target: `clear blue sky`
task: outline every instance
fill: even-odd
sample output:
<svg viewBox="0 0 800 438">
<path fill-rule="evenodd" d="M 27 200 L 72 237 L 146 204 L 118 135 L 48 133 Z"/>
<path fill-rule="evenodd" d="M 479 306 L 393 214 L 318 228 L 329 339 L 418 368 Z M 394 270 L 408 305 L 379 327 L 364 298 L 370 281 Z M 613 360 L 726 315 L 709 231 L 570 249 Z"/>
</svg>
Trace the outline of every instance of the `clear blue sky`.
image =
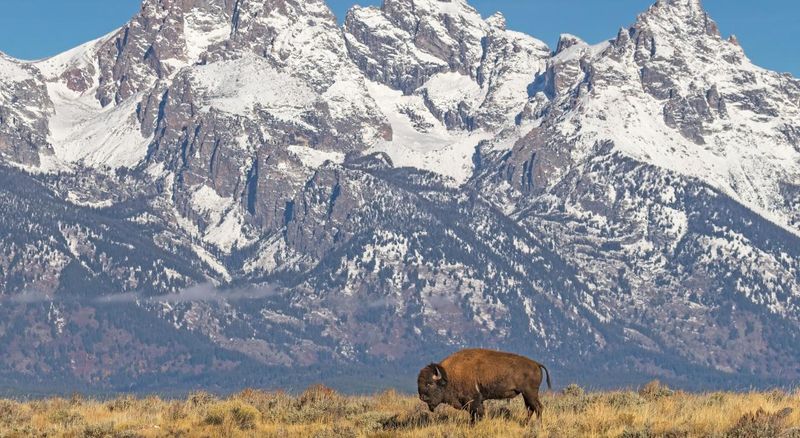
<svg viewBox="0 0 800 438">
<path fill-rule="evenodd" d="M 52 55 L 102 35 L 123 24 L 138 10 L 140 0 L 0 0 L 0 50 L 21 59 L 37 59 Z M 506 14 L 511 28 L 528 33 L 554 46 L 560 33 L 573 33 L 590 42 L 597 42 L 613 37 L 619 27 L 630 25 L 638 14 L 656 0 L 472 0 L 485 17 L 498 10 Z M 758 64 L 774 70 L 791 72 L 800 78 L 800 0 L 763 0 L 759 1 L 705 0 L 705 6 L 720 25 L 723 34 L 736 34 L 750 57 Z M 341 18 L 353 3 L 379 5 L 381 0 L 328 0 L 336 14 Z"/>
</svg>

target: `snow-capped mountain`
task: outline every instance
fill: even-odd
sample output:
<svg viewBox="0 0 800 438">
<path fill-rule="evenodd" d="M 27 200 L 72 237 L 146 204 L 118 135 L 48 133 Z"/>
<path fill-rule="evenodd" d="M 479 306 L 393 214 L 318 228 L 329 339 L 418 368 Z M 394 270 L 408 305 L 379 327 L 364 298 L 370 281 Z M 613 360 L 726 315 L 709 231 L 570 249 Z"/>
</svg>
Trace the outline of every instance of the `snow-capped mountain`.
<svg viewBox="0 0 800 438">
<path fill-rule="evenodd" d="M 563 375 L 612 383 L 656 376 L 690 385 L 786 383 L 800 375 L 800 80 L 753 66 L 734 37 L 725 39 L 698 0 L 661 0 L 610 40 L 594 46 L 565 34 L 554 50 L 532 37 L 507 29 L 502 14 L 484 18 L 463 0 L 386 0 L 381 8 L 353 7 L 340 27 L 324 1 L 266 0 L 144 0 L 141 11 L 120 30 L 50 59 L 28 63 L 0 55 L 0 197 L 4 213 L 0 219 L 0 343 L 8 353 L 0 361 L 0 382 L 32 381 L 31 388 L 58 381 L 113 388 L 140 388 L 206 379 L 228 389 L 288 367 L 308 377 L 334 362 L 342 369 L 406 367 L 468 344 L 511 349 L 553 362 Z"/>
</svg>

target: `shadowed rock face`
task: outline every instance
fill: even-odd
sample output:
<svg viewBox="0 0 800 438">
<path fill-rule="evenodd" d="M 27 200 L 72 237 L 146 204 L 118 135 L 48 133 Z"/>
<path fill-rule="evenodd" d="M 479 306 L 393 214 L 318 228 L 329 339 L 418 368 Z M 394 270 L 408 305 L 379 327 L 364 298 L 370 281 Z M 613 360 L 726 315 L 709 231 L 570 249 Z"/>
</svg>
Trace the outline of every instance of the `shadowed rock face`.
<svg viewBox="0 0 800 438">
<path fill-rule="evenodd" d="M 152 0 L 143 2 L 140 13 L 110 39 L 104 43 L 98 52 L 98 63 L 100 70 L 99 85 L 96 96 L 102 105 L 117 104 L 139 92 L 149 88 L 155 80 L 168 77 L 175 69 L 166 61 L 186 59 L 186 48 L 184 38 L 184 14 L 187 10 L 181 2 L 160 1 Z"/>
<path fill-rule="evenodd" d="M 0 73 L 3 79 L 0 83 L 0 157 L 9 161 L 36 167 L 40 165 L 40 154 L 52 154 L 52 149 L 47 140 L 48 127 L 47 118 L 52 109 L 52 104 L 38 72 L 29 66 L 20 65 L 0 52 Z"/>
<path fill-rule="evenodd" d="M 480 62 L 483 50 L 482 40 L 488 32 L 488 26 L 474 9 L 462 1 L 444 2 L 433 0 L 414 2 L 407 0 L 392 0 L 384 3 L 383 8 L 355 8 L 349 12 L 345 24 L 351 55 L 371 79 L 387 83 L 410 94 L 437 72 L 455 71 L 474 78 L 477 74 L 476 68 Z"/>
<path fill-rule="evenodd" d="M 409 95 L 418 94 L 422 96 L 428 109 L 450 129 L 498 128 L 508 124 L 520 111 L 526 100 L 525 88 L 544 66 L 549 50 L 545 44 L 531 37 L 506 30 L 504 17 L 498 14 L 484 21 L 475 9 L 462 1 L 444 2 L 434 0 L 419 2 L 398 0 L 385 2 L 381 8 L 354 8 L 347 14 L 344 29 L 349 56 L 369 79 L 400 90 Z M 475 98 L 453 103 L 449 98 L 443 106 L 441 93 L 436 87 L 437 79 L 453 73 L 469 78 L 485 91 Z M 459 88 L 451 82 L 450 89 Z"/>
<path fill-rule="evenodd" d="M 0 360 L 0 380 L 37 375 L 115 387 L 156 374 L 167 380 L 212 374 L 239 382 L 272 366 L 352 365 L 435 357 L 464 345 L 484 345 L 528 353 L 578 376 L 605 369 L 695 383 L 699 380 L 761 383 L 779 365 L 786 380 L 798 377 L 800 316 L 798 188 L 800 184 L 800 85 L 796 79 L 753 67 L 738 44 L 723 37 L 697 0 L 660 1 L 608 41 L 594 46 L 564 34 L 554 52 L 535 38 L 508 30 L 500 13 L 485 19 L 463 0 L 386 1 L 381 8 L 353 8 L 341 29 L 324 1 L 146 1 L 137 15 L 119 31 L 49 60 L 31 63 L 0 57 L 0 200 L 8 213 L 0 217 L 0 344 L 13 354 Z M 70 369 L 72 353 L 91 358 Z M 103 341 L 125 338 L 123 351 Z M 125 367 L 134 360 L 146 374 Z"/>
</svg>

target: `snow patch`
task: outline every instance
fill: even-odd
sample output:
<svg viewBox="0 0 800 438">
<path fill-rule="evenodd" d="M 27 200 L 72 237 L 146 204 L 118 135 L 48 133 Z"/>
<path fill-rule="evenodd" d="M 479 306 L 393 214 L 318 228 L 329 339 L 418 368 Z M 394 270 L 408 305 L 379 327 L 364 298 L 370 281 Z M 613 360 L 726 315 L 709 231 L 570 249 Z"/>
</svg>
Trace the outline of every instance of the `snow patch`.
<svg viewBox="0 0 800 438">
<path fill-rule="evenodd" d="M 142 135 L 136 115 L 136 106 L 141 96 L 137 95 L 116 106 L 101 107 L 91 91 L 78 95 L 59 82 L 49 82 L 47 88 L 55 108 L 53 116 L 49 120 L 50 135 L 48 139 L 53 146 L 56 158 L 65 163 L 81 163 L 93 167 L 122 168 L 133 168 L 145 158 L 151 139 Z"/>
<path fill-rule="evenodd" d="M 345 154 L 338 152 L 332 152 L 324 151 L 301 145 L 290 145 L 287 149 L 299 159 L 300 159 L 304 166 L 315 169 L 323 166 L 327 162 L 329 161 L 336 164 L 342 164 L 345 159 Z"/>
<path fill-rule="evenodd" d="M 485 131 L 464 132 L 460 131 L 449 131 L 441 122 L 431 115 L 420 96 L 404 96 L 402 92 L 381 84 L 369 81 L 367 86 L 371 95 L 391 124 L 394 138 L 390 141 L 379 141 L 366 153 L 381 152 L 387 153 L 397 167 L 412 167 L 430 171 L 452 178 L 457 185 L 462 185 L 472 174 L 474 168 L 473 157 L 478 144 L 493 137 L 492 133 Z"/>
<path fill-rule="evenodd" d="M 239 59 L 222 61 L 207 65 L 193 67 L 191 74 L 194 83 L 204 94 L 203 98 L 204 104 L 202 111 L 208 111 L 212 108 L 237 115 L 247 115 L 252 113 L 257 106 L 279 119 L 296 122 L 312 106 L 316 99 L 315 92 L 301 81 L 274 67 L 265 59 L 254 55 L 249 55 Z"/>
<path fill-rule="evenodd" d="M 79 195 L 72 191 L 67 192 L 67 201 L 75 205 L 97 209 L 106 208 L 114 205 L 113 200 L 93 201 L 88 201 Z"/>
<path fill-rule="evenodd" d="M 22 64 L 6 56 L 0 52 L 0 79 L 4 82 L 22 82 L 33 78 L 33 75 L 29 71 L 22 67 Z"/>
<path fill-rule="evenodd" d="M 196 8 L 184 15 L 184 36 L 186 44 L 187 55 L 190 61 L 198 60 L 200 57 L 211 45 L 224 41 L 229 38 L 232 29 L 229 21 L 224 19 L 224 15 L 216 15 L 203 10 L 199 8 Z"/>
<path fill-rule="evenodd" d="M 209 225 L 202 234 L 203 241 L 220 249 L 226 254 L 230 254 L 233 249 L 242 247 L 252 243 L 253 239 L 248 238 L 244 232 L 245 226 L 245 219 L 240 208 L 233 199 L 220 196 L 213 188 L 203 185 L 193 193 L 191 200 L 192 209 L 203 216 Z"/>
<path fill-rule="evenodd" d="M 422 87 L 428 99 L 436 108 L 444 110 L 457 110 L 459 105 L 464 102 L 473 107 L 478 107 L 485 96 L 485 92 L 471 77 L 455 72 L 438 73 L 427 81 Z"/>
<path fill-rule="evenodd" d="M 245 220 L 240 208 L 234 206 L 222 219 L 219 223 L 214 224 L 206 229 L 204 237 L 204 241 L 215 246 L 228 255 L 235 248 L 240 248 L 250 244 L 255 240 L 247 238 L 244 234 Z"/>
<path fill-rule="evenodd" d="M 229 272 L 222 263 L 221 263 L 206 250 L 197 244 L 193 244 L 192 248 L 196 255 L 208 266 L 217 273 L 221 275 L 225 281 L 229 282 L 232 278 Z"/>
</svg>

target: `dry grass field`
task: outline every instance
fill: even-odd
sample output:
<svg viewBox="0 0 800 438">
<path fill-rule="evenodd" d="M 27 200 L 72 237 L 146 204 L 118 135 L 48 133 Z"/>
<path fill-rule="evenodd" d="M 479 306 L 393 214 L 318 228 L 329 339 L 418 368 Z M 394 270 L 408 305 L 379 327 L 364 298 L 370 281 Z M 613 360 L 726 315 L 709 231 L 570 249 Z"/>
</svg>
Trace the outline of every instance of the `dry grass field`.
<svg viewBox="0 0 800 438">
<path fill-rule="evenodd" d="M 693 394 L 672 391 L 655 382 L 635 391 L 588 393 L 574 385 L 558 393 L 549 393 L 544 397 L 545 415 L 542 421 L 525 424 L 526 413 L 521 400 L 487 403 L 487 418 L 474 426 L 470 426 L 468 413 L 441 406 L 432 415 L 415 397 L 390 392 L 368 397 L 346 397 L 324 387 L 312 387 L 297 397 L 285 393 L 248 390 L 223 399 L 204 393 L 195 393 L 183 400 L 166 400 L 155 397 L 143 398 L 123 397 L 106 401 L 86 400 L 79 396 L 24 402 L 0 401 L 0 437 L 395 437 L 495 437 L 499 436 L 552 437 L 800 437 L 800 392 L 720 393 Z"/>
</svg>

